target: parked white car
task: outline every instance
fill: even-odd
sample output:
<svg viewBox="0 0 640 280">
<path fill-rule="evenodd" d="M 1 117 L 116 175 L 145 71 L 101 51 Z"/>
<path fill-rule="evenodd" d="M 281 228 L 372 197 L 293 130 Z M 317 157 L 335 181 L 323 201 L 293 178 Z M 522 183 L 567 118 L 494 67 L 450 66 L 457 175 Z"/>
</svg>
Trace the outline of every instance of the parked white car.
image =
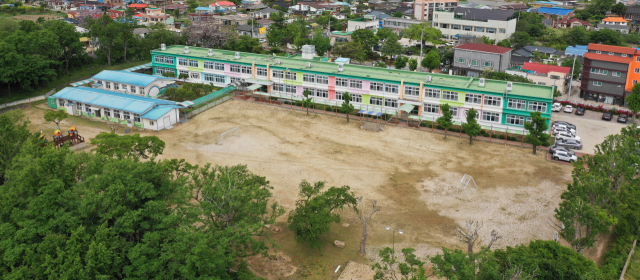
<svg viewBox="0 0 640 280">
<path fill-rule="evenodd" d="M 574 108 L 573 109 L 572 105 L 566 105 L 564 109 L 564 112 L 567 113 L 572 113 Z"/>
<path fill-rule="evenodd" d="M 457 44 L 454 42 L 449 42 L 444 45 L 448 46 L 454 46 Z"/>
<path fill-rule="evenodd" d="M 555 136 L 556 139 L 572 139 L 576 140 L 581 141 L 581 139 L 579 136 L 563 131 L 559 131 Z"/>
<path fill-rule="evenodd" d="M 568 162 L 573 162 L 577 161 L 577 156 L 573 155 L 570 154 L 564 151 L 558 150 L 554 152 L 553 157 L 554 160 L 560 160 Z"/>
<path fill-rule="evenodd" d="M 552 112 L 560 112 L 562 108 L 562 104 L 558 103 L 553 103 L 552 106 Z"/>
<path fill-rule="evenodd" d="M 558 133 L 556 132 L 564 131 L 575 135 L 577 132 L 575 129 L 567 126 L 561 125 L 555 125 L 557 126 L 553 126 L 553 133 L 554 135 Z"/>
</svg>

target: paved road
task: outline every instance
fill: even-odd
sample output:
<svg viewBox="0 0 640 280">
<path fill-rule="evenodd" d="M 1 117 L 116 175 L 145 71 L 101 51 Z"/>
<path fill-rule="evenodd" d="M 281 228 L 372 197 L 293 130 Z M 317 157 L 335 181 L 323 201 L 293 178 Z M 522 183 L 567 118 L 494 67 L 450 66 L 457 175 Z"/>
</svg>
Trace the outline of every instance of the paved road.
<svg viewBox="0 0 640 280">
<path fill-rule="evenodd" d="M 561 112 L 553 112 L 550 120 L 555 121 L 559 120 L 568 122 L 577 126 L 577 133 L 581 138 L 583 142 L 583 153 L 593 154 L 595 145 L 599 144 L 604 140 L 607 135 L 611 135 L 619 133 L 622 128 L 630 124 L 616 123 L 617 116 L 614 116 L 613 121 L 605 121 L 601 120 L 602 113 L 599 113 L 587 110 L 584 116 L 578 116 L 572 113 L 572 114 Z"/>
</svg>

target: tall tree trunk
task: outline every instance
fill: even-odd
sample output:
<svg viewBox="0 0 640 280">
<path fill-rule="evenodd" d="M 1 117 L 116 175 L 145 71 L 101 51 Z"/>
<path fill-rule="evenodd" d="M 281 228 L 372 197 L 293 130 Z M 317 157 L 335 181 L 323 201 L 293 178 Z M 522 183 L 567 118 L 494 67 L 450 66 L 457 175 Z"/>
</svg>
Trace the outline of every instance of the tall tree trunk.
<svg viewBox="0 0 640 280">
<path fill-rule="evenodd" d="M 107 48 L 107 54 L 108 66 L 111 66 L 111 48 L 109 48 L 111 47 Z"/>
<path fill-rule="evenodd" d="M 445 138 L 444 139 L 448 138 L 447 137 L 448 128 L 445 128 Z"/>
<path fill-rule="evenodd" d="M 307 110 L 306 111 L 307 115 L 309 115 L 308 108 L 309 110 L 309 106 L 307 104 Z"/>
<path fill-rule="evenodd" d="M 363 228 L 363 232 L 360 245 L 360 254 L 361 256 L 365 256 L 366 254 L 366 250 L 365 248 L 368 234 L 367 227 L 367 221 L 364 221 L 362 224 Z"/>
<path fill-rule="evenodd" d="M 536 155 L 536 147 L 537 146 L 533 145 L 533 155 Z"/>
<path fill-rule="evenodd" d="M 471 136 L 469 136 L 470 141 L 470 145 L 473 145 L 473 137 Z"/>
<path fill-rule="evenodd" d="M 348 124 L 349 122 L 349 113 L 346 113 L 347 119 Z"/>
<path fill-rule="evenodd" d="M 127 59 L 127 35 L 125 32 L 124 39 L 124 59 L 127 63 L 128 62 Z"/>
</svg>

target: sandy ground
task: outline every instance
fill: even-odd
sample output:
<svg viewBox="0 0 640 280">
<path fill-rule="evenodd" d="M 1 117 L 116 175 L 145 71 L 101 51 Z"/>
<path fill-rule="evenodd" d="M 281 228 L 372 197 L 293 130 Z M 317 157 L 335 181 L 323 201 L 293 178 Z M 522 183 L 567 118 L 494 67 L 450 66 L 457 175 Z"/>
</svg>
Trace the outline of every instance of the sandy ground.
<svg viewBox="0 0 640 280">
<path fill-rule="evenodd" d="M 464 245 L 455 238 L 455 228 L 463 226 L 466 220 L 480 221 L 483 225 L 477 246 L 487 245 L 490 230 L 496 229 L 503 237 L 494 248 L 525 244 L 534 239 L 552 240 L 554 229 L 547 224 L 560 200 L 560 195 L 570 180 L 571 166 L 546 161 L 542 152 L 532 156 L 530 149 L 478 142 L 469 147 L 468 139 L 450 136 L 445 141 L 441 135 L 406 128 L 388 127 L 382 133 L 359 130 L 361 122 L 328 116 L 306 115 L 302 112 L 283 109 L 233 99 L 167 131 L 140 133 L 146 135 L 156 135 L 167 143 L 163 158 L 183 158 L 194 164 L 211 163 L 221 165 L 245 164 L 255 173 L 266 177 L 274 188 L 273 199 L 290 211 L 297 197 L 299 183 L 304 179 L 311 181 L 326 180 L 329 186 L 349 185 L 357 196 L 365 196 L 365 201 L 377 200 L 382 209 L 371 221 L 369 226 L 368 259 L 375 262 L 377 249 L 393 246 L 391 232 L 384 230 L 385 226 L 403 230 L 404 234 L 395 236 L 395 248 L 415 247 L 419 257 L 436 254 L 442 246 L 462 249 Z M 472 175 L 478 187 L 471 200 L 455 197 L 456 187 L 464 174 Z M 108 127 L 105 123 L 74 119 L 82 136 L 89 138 Z M 33 121 L 32 130 L 52 131 L 54 125 L 42 121 L 43 110 L 32 109 L 27 112 Z M 214 144 L 218 134 L 240 126 L 240 136 L 227 139 L 222 146 Z M 344 211 L 342 221 L 355 225 L 352 231 L 360 231 L 356 213 Z M 279 220 L 285 222 L 286 215 Z"/>
<path fill-rule="evenodd" d="M 631 124 L 631 120 L 626 124 L 616 122 L 618 116 L 614 116 L 613 121 L 604 121 L 601 119 L 602 113 L 590 111 L 586 111 L 584 116 L 578 116 L 572 113 L 556 112 L 552 113 L 551 120 L 555 121 L 559 120 L 568 122 L 576 125 L 578 137 L 579 135 L 583 142 L 583 148 L 581 152 L 591 154 L 595 153 L 594 152 L 595 145 L 599 144 L 604 140 L 606 136 L 619 133 L 622 128 Z"/>
</svg>

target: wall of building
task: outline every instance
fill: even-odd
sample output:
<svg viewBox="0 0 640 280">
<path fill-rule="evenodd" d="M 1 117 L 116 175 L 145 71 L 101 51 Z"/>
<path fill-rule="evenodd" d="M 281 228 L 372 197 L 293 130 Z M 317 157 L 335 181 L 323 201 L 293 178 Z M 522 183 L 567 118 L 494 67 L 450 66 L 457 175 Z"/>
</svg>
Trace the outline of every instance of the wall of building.
<svg viewBox="0 0 640 280">
<path fill-rule="evenodd" d="M 629 66 L 629 68 L 627 74 L 628 76 L 626 82 L 626 91 L 631 91 L 632 87 L 639 81 L 640 81 L 640 55 L 634 55 L 633 59 Z"/>
<path fill-rule="evenodd" d="M 379 29 L 379 21 L 377 20 L 364 21 L 356 20 L 349 20 L 348 22 L 347 31 L 355 31 L 359 29 L 365 29 L 374 30 Z"/>
<path fill-rule="evenodd" d="M 463 68 L 469 71 L 480 73 L 485 69 L 493 69 L 496 71 L 500 71 L 502 72 L 509 68 L 510 52 L 503 54 L 487 53 L 467 50 L 455 49 L 454 54 L 454 60 L 453 67 L 459 68 Z M 478 66 L 472 66 L 471 63 L 472 59 L 478 62 Z M 484 66 L 484 62 L 491 62 L 493 66 Z M 460 58 L 464 59 L 464 62 L 459 62 Z"/>
<path fill-rule="evenodd" d="M 459 2 L 458 0 L 416 0 L 414 7 L 414 18 L 422 20 L 430 20 L 433 18 L 434 4 L 435 2 L 436 11 L 441 10 L 452 11 L 458 6 Z"/>
<path fill-rule="evenodd" d="M 467 36 L 471 36 L 479 38 L 485 37 L 499 41 L 509 38 L 516 30 L 517 19 L 512 19 L 508 21 L 503 21 L 489 20 L 485 22 L 483 21 L 478 21 L 455 19 L 453 12 L 446 12 L 436 11 L 434 20 L 433 21 L 433 27 L 437 28 L 442 32 L 444 39 L 454 40 L 456 35 Z M 495 33 L 489 33 L 487 29 L 495 29 Z M 472 30 L 465 30 L 465 26 L 471 29 Z M 460 29 L 454 29 L 457 25 Z"/>
</svg>

